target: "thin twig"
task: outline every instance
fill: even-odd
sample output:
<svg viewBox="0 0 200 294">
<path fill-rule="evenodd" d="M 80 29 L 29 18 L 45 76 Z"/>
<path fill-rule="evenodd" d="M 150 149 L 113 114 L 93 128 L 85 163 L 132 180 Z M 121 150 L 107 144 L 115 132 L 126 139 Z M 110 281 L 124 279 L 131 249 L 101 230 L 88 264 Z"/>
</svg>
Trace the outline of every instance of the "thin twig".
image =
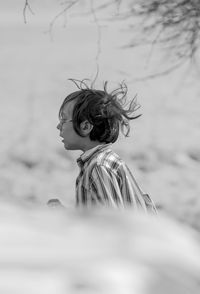
<svg viewBox="0 0 200 294">
<path fill-rule="evenodd" d="M 145 64 L 146 68 L 148 66 L 150 61 L 153 54 L 154 49 L 156 44 L 158 43 L 159 37 L 160 37 L 162 32 L 163 32 L 163 28 L 161 28 L 161 29 L 158 33 L 155 38 L 152 42 L 149 54 L 146 61 L 146 66 Z"/>
<path fill-rule="evenodd" d="M 117 1 L 118 4 L 118 0 L 113 0 L 110 1 L 108 3 L 108 1 L 105 3 L 101 4 L 97 7 L 96 8 L 97 11 L 104 10 L 111 6 L 114 6 L 112 5 L 117 3 L 115 2 Z"/>
<path fill-rule="evenodd" d="M 183 66 L 186 61 L 187 60 L 184 60 L 174 65 L 163 71 L 158 72 L 154 74 L 147 75 L 139 78 L 135 78 L 130 80 L 129 83 L 134 82 L 141 82 L 146 80 L 158 78 L 162 76 L 165 76 L 176 70 L 182 66 Z"/>
<path fill-rule="evenodd" d="M 95 59 L 96 69 L 96 73 L 92 83 L 92 87 L 93 87 L 98 77 L 99 71 L 99 60 L 101 53 L 101 29 L 98 18 L 97 17 L 94 7 L 93 2 L 93 0 L 90 1 L 91 7 L 91 12 L 93 16 L 94 21 L 96 25 L 97 31 L 97 50 Z"/>
<path fill-rule="evenodd" d="M 34 13 L 30 5 L 28 0 L 25 0 L 23 11 L 23 16 L 25 25 L 27 23 L 26 14 L 27 8 L 31 13 L 33 16 L 34 14 Z"/>
<path fill-rule="evenodd" d="M 70 3 L 66 3 L 69 4 L 63 8 L 53 19 L 50 23 L 49 26 L 49 30 L 47 31 L 50 35 L 52 39 L 52 35 L 53 27 L 58 18 L 63 15 L 73 6 L 81 0 L 73 0 L 75 1 L 71 1 Z"/>
</svg>

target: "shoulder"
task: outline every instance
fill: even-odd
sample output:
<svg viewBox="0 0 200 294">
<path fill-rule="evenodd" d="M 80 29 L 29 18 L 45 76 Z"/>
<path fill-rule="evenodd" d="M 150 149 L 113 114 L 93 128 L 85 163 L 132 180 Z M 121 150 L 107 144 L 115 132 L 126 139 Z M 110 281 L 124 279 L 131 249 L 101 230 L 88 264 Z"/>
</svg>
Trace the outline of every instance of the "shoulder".
<svg viewBox="0 0 200 294">
<path fill-rule="evenodd" d="M 117 169 L 124 164 L 123 160 L 120 157 L 120 156 L 111 149 L 109 149 L 103 152 L 99 152 L 101 153 L 97 154 L 96 158 L 94 158 L 93 164 L 96 166 L 100 167 L 101 166 L 110 169 L 114 170 Z"/>
<path fill-rule="evenodd" d="M 89 177 L 90 177 L 90 182 L 93 178 L 93 175 L 97 172 L 105 172 L 108 174 L 114 174 L 118 176 L 120 175 L 122 170 L 124 170 L 126 165 L 125 163 L 118 154 L 114 152 L 110 147 L 106 149 L 96 153 L 87 163 L 85 166 L 84 172 L 84 176 Z"/>
<path fill-rule="evenodd" d="M 124 161 L 120 158 L 120 156 L 111 149 L 106 150 L 106 151 L 98 153 L 93 159 L 90 164 L 90 172 L 91 178 L 95 179 L 97 176 L 97 175 L 102 177 L 105 176 L 109 177 L 113 177 L 113 176 L 118 178 L 121 177 L 121 170 L 124 169 L 124 165 L 125 165 Z"/>
</svg>

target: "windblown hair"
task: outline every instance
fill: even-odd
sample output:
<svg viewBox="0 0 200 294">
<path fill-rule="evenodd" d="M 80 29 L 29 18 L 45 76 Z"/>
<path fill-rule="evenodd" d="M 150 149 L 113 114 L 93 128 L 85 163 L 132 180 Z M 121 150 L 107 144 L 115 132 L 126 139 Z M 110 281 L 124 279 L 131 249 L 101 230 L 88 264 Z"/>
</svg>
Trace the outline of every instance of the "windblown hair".
<svg viewBox="0 0 200 294">
<path fill-rule="evenodd" d="M 132 102 L 127 103 L 127 94 L 128 88 L 124 82 L 121 83 L 118 88 L 109 93 L 107 90 L 107 86 L 108 82 L 104 82 L 103 90 L 99 90 L 93 89 L 93 86 L 89 87 L 84 80 L 81 81 L 73 79 L 69 79 L 75 83 L 79 90 L 72 93 L 67 96 L 63 102 L 60 109 L 59 114 L 59 118 L 62 119 L 63 111 L 65 105 L 70 101 L 76 99 L 73 110 L 73 117 L 72 115 L 73 125 L 74 129 L 78 135 L 83 136 L 81 133 L 80 126 L 81 122 L 88 120 L 93 126 L 93 128 L 89 135 L 91 140 L 94 141 L 98 140 L 100 142 L 110 143 L 114 143 L 118 138 L 120 129 L 126 137 L 129 135 L 130 129 L 129 121 L 137 118 L 141 116 L 141 114 L 137 115 L 133 115 L 136 110 L 141 106 L 137 104 L 136 96 L 130 101 Z"/>
</svg>

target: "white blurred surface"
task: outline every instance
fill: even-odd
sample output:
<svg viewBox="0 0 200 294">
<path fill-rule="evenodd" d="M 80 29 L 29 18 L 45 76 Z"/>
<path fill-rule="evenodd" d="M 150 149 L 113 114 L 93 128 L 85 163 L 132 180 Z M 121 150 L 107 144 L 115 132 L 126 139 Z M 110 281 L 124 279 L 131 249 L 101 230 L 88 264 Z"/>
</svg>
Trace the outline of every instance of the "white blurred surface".
<svg viewBox="0 0 200 294">
<path fill-rule="evenodd" d="M 199 293 L 199 281 L 200 260 L 199 241 L 194 231 L 163 216 L 147 216 L 137 214 L 133 215 L 131 211 L 125 213 L 110 211 L 96 211 L 84 213 L 72 210 L 32 209 L 25 209 L 8 206 L 1 204 L 0 229 L 1 240 L 0 245 L 0 292 L 9 294 L 34 293 L 62 294 L 67 293 L 106 293 L 129 294 L 133 293 L 142 294 L 164 294 L 169 293 L 174 294 Z"/>
</svg>

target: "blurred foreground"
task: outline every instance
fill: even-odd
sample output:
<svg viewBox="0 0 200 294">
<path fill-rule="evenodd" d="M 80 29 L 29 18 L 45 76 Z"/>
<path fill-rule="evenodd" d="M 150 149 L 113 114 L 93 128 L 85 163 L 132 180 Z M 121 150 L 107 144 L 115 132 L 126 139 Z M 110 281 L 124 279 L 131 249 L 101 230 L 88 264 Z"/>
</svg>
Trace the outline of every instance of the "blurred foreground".
<svg viewBox="0 0 200 294">
<path fill-rule="evenodd" d="M 176 222 L 168 219 L 164 215 L 148 217 L 144 215 L 136 215 L 131 212 L 95 211 L 86 213 L 70 210 L 47 208 L 40 210 L 16 208 L 2 204 L 0 210 L 0 232 L 1 236 L 0 251 L 0 293 L 13 294 L 43 294 L 88 293 L 127 294 L 169 294 L 200 294 L 200 254 L 198 238 L 191 229 Z"/>
</svg>

